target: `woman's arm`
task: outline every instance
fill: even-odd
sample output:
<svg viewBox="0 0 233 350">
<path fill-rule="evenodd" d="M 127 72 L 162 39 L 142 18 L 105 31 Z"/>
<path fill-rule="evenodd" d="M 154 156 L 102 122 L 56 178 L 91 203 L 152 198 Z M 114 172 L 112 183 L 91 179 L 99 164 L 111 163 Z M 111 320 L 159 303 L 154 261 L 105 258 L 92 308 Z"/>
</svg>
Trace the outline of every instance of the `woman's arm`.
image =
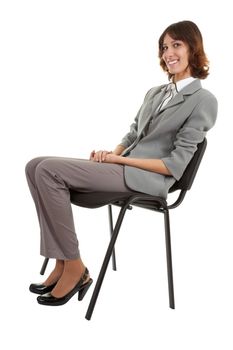
<svg viewBox="0 0 233 350">
<path fill-rule="evenodd" d="M 103 151 L 99 151 L 97 152 L 93 151 L 91 155 L 90 160 L 98 162 L 102 162 L 119 164 L 126 165 L 139 168 L 145 170 L 154 172 L 159 173 L 165 175 L 172 175 L 166 167 L 163 161 L 159 159 L 148 159 L 132 158 L 120 156 L 125 149 L 126 148 L 122 145 L 118 145 L 113 152 Z"/>
<path fill-rule="evenodd" d="M 132 158 L 120 156 L 113 153 L 110 153 L 106 155 L 104 162 L 111 163 L 126 165 L 157 173 L 169 176 L 171 176 L 171 174 L 167 167 L 165 165 L 163 161 L 159 159 L 148 159 Z"/>
</svg>

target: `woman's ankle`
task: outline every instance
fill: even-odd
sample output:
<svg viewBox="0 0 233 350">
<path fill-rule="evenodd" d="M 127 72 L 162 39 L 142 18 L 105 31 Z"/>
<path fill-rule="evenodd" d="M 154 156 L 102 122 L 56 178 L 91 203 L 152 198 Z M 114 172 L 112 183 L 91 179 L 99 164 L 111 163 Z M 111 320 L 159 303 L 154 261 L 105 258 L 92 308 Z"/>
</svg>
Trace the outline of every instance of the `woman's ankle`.
<svg viewBox="0 0 233 350">
<path fill-rule="evenodd" d="M 85 270 L 85 266 L 81 259 L 82 258 L 77 258 L 79 259 L 71 260 L 66 260 L 64 263 L 64 270 L 62 270 L 66 273 L 68 273 L 76 275 L 81 275 Z"/>
<path fill-rule="evenodd" d="M 56 260 L 55 266 L 53 270 L 43 284 L 46 286 L 47 286 L 51 285 L 55 283 L 59 280 L 63 273 L 64 269 L 64 261 L 62 260 Z"/>
</svg>

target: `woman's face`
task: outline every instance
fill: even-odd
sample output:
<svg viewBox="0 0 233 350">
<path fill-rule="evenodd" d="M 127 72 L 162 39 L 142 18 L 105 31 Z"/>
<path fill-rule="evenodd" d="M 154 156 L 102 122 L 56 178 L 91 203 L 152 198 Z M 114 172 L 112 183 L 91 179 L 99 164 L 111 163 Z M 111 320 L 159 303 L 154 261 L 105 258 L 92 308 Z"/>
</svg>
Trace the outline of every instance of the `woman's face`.
<svg viewBox="0 0 233 350">
<path fill-rule="evenodd" d="M 174 82 L 187 78 L 191 76 L 191 74 L 189 66 L 189 49 L 187 44 L 180 40 L 175 40 L 167 34 L 166 34 L 164 38 L 163 47 L 163 53 L 162 58 L 164 61 L 168 69 L 169 73 L 173 75 L 174 77 Z"/>
</svg>

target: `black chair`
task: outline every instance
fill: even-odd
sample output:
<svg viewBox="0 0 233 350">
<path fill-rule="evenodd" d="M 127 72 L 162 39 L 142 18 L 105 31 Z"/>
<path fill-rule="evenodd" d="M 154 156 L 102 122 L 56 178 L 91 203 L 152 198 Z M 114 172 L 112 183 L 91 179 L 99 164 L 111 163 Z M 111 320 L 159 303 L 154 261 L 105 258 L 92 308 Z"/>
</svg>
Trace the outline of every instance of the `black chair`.
<svg viewBox="0 0 233 350">
<path fill-rule="evenodd" d="M 172 262 L 169 213 L 169 210 L 178 207 L 182 202 L 186 193 L 191 187 L 205 151 L 207 144 L 206 137 L 203 142 L 199 143 L 196 152 L 185 170 L 180 180 L 175 182 L 173 186 L 170 188 L 169 193 L 180 190 L 179 194 L 174 203 L 170 204 L 163 198 L 137 192 L 127 193 L 113 193 L 105 192 L 79 193 L 74 191 L 70 191 L 71 199 L 72 204 L 89 208 L 97 208 L 108 204 L 109 221 L 111 237 L 101 269 L 90 301 L 86 315 L 86 319 L 90 321 L 98 296 L 111 256 L 112 256 L 113 269 L 116 270 L 116 263 L 114 247 L 126 211 L 134 206 L 140 207 L 162 213 L 164 214 L 165 233 L 167 268 L 168 281 L 169 303 L 170 308 L 175 309 Z M 118 206 L 121 208 L 114 228 L 113 229 L 112 210 L 112 205 Z M 44 274 L 45 270 L 49 259 L 45 258 L 40 274 Z"/>
</svg>

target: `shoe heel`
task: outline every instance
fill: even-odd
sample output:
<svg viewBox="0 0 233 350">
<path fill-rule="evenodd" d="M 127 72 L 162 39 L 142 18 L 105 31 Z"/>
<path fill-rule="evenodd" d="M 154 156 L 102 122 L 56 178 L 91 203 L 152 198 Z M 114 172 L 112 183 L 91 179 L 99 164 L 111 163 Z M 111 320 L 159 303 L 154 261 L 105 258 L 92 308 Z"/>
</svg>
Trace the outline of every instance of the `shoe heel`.
<svg viewBox="0 0 233 350">
<path fill-rule="evenodd" d="M 93 281 L 91 278 L 90 278 L 88 282 L 83 286 L 84 287 L 80 289 L 78 295 L 78 300 L 81 301 L 84 297 L 87 292 Z"/>
</svg>

